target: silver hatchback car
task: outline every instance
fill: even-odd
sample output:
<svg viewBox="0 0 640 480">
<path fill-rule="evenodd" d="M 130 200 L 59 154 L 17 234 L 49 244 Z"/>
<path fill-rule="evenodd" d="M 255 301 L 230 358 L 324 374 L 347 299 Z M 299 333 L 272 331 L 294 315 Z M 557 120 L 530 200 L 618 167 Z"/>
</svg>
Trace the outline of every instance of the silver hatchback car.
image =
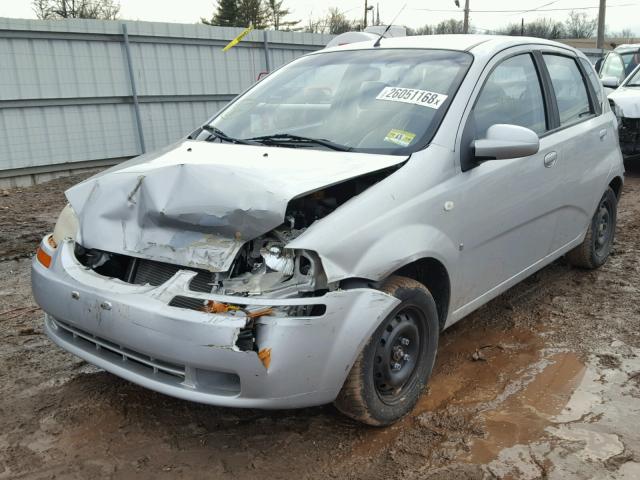
<svg viewBox="0 0 640 480">
<path fill-rule="evenodd" d="M 293 408 L 334 402 L 340 411 L 370 425 L 388 425 L 413 409 L 433 370 L 439 332 L 562 255 L 578 268 L 599 268 L 611 251 L 624 172 L 615 120 L 593 67 L 581 53 L 562 44 L 532 38 L 459 35 L 395 38 L 325 49 L 295 60 L 253 86 L 186 139 L 157 152 L 128 161 L 72 187 L 53 234 L 44 238 L 33 261 L 33 293 L 45 312 L 45 331 L 56 344 L 93 364 L 140 385 L 187 400 L 234 407 Z"/>
</svg>

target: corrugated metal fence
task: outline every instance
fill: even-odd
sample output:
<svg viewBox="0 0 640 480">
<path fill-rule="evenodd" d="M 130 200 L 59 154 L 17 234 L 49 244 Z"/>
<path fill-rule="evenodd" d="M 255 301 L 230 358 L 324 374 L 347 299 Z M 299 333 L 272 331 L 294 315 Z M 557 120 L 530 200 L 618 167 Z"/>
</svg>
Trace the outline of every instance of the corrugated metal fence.
<svg viewBox="0 0 640 480">
<path fill-rule="evenodd" d="M 237 46 L 226 52 L 221 49 L 243 29 L 194 25 L 124 21 L 65 20 L 51 21 L 23 20 L 0 18 L 0 183 L 23 184 L 53 172 L 105 165 L 161 147 L 189 133 L 239 93 L 256 81 L 259 74 L 284 64 L 303 54 L 322 48 L 332 37 L 318 34 L 272 31 L 253 31 Z"/>
</svg>

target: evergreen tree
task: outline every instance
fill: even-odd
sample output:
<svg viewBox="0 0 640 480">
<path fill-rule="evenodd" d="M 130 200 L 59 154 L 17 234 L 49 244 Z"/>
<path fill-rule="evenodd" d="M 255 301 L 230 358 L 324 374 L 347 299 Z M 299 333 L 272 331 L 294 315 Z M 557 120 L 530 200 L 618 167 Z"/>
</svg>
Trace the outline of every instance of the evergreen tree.
<svg viewBox="0 0 640 480">
<path fill-rule="evenodd" d="M 252 24 L 255 29 L 265 29 L 268 25 L 268 12 L 262 0 L 238 0 L 237 3 L 239 24 L 238 26 L 247 27 Z"/>
<path fill-rule="evenodd" d="M 210 21 L 201 17 L 201 22 L 208 25 L 217 26 L 236 27 L 249 26 L 247 25 L 243 25 L 239 13 L 239 4 L 238 0 L 219 0 L 216 6 L 216 10 Z"/>
<path fill-rule="evenodd" d="M 299 20 L 285 20 L 284 18 L 292 12 L 287 8 L 283 7 L 284 0 L 266 0 L 266 9 L 268 14 L 270 25 L 276 30 L 299 30 L 301 27 L 294 27 L 301 22 Z"/>
</svg>

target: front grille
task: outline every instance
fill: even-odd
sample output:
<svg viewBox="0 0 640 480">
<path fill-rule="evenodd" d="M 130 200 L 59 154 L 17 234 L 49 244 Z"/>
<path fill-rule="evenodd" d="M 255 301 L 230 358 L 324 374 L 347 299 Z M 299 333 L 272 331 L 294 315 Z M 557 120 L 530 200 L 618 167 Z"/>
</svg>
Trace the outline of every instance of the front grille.
<svg viewBox="0 0 640 480">
<path fill-rule="evenodd" d="M 190 270 L 198 273 L 190 282 L 189 287 L 193 291 L 205 293 L 210 293 L 212 289 L 212 285 L 214 274 L 204 270 L 199 270 L 172 264 L 143 259 L 137 259 L 132 283 L 141 285 L 148 284 L 155 286 L 159 286 L 165 283 L 180 270 Z"/>
<path fill-rule="evenodd" d="M 205 306 L 205 301 L 201 299 L 183 296 L 175 296 L 169 304 L 169 306 L 199 311 L 203 311 Z"/>
<path fill-rule="evenodd" d="M 636 155 L 640 154 L 640 119 L 622 118 L 619 129 L 619 136 L 621 151 L 626 155 Z"/>
</svg>

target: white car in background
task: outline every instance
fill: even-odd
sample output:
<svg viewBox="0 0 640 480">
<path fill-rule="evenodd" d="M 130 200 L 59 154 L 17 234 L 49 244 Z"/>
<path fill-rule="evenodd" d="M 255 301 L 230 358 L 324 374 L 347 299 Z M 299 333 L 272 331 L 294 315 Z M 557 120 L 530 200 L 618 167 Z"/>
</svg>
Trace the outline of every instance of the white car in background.
<svg viewBox="0 0 640 480">
<path fill-rule="evenodd" d="M 618 88 L 640 63 L 640 44 L 625 44 L 617 47 L 606 55 L 601 66 L 596 68 L 598 70 L 600 78 L 607 94 Z"/>
<path fill-rule="evenodd" d="M 640 158 L 640 64 L 635 69 L 623 82 L 618 89 L 608 95 L 609 102 L 612 109 L 615 113 L 619 124 L 619 138 L 621 150 L 625 159 Z"/>
</svg>

